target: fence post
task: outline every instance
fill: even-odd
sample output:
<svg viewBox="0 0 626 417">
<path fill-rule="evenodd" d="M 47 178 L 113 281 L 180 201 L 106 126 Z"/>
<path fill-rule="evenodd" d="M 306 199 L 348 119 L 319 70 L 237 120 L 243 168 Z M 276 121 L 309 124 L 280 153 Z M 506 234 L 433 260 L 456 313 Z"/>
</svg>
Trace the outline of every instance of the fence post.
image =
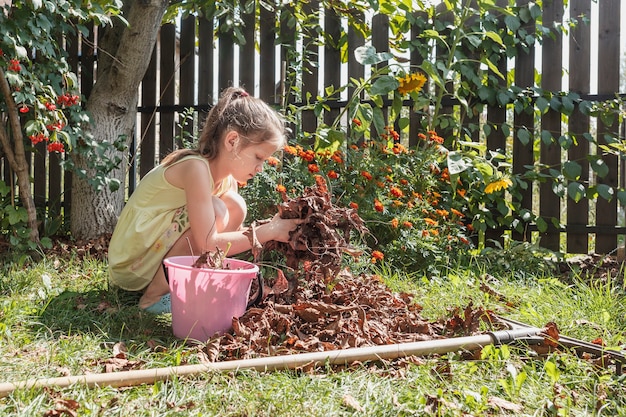
<svg viewBox="0 0 626 417">
<path fill-rule="evenodd" d="M 244 34 L 245 44 L 239 46 L 239 85 L 246 89 L 251 95 L 255 95 L 255 51 L 255 25 L 256 19 L 255 12 L 253 11 L 249 13 L 243 12 L 241 18 L 244 26 L 242 30 Z"/>
<path fill-rule="evenodd" d="M 598 94 L 614 95 L 619 89 L 620 48 L 620 0 L 605 0 L 598 3 L 599 10 L 598 71 Z M 610 202 L 600 196 L 596 204 L 596 226 L 610 226 L 615 227 L 617 223 L 617 199 L 613 198 Z M 609 174 L 603 178 L 597 178 L 597 183 L 615 187 L 618 183 L 618 158 L 614 155 L 606 155 L 602 157 L 609 169 Z M 617 248 L 617 236 L 613 234 L 601 235 L 596 233 L 596 244 L 595 251 L 599 253 L 608 253 Z M 617 133 L 618 129 L 617 122 L 610 126 L 598 119 L 598 143 L 603 144 L 607 142 L 605 134 L 609 135 Z"/>
<path fill-rule="evenodd" d="M 504 153 L 506 150 L 506 143 L 507 137 L 503 128 L 507 121 L 506 113 L 507 111 L 506 106 L 496 105 L 487 107 L 487 118 L 486 123 L 491 128 L 486 138 L 487 149 Z M 507 89 L 507 61 L 506 56 L 502 56 L 497 63 L 497 67 L 499 72 L 504 75 L 504 79 L 500 77 L 491 70 L 489 72 L 491 76 L 498 79 L 498 86 L 503 89 Z M 503 234 L 504 230 L 501 226 L 494 229 L 488 228 L 485 233 L 485 246 L 491 246 L 488 241 L 495 241 L 501 244 L 504 242 Z M 498 0 L 498 7 L 506 7 L 506 1 Z M 504 26 L 504 16 L 500 15 L 501 20 L 502 30 L 507 30 Z M 491 211 L 497 211 L 497 207 L 493 207 Z M 481 132 L 477 128 L 477 135 Z M 476 119 L 478 119 L 478 115 L 476 115 Z M 474 123 L 478 124 L 478 120 Z"/>
<path fill-rule="evenodd" d="M 424 59 L 418 46 L 413 43 L 421 42 L 418 40 L 422 33 L 421 29 L 419 25 L 411 25 L 410 37 L 412 46 L 410 54 L 410 63 L 411 67 L 417 67 L 423 63 Z M 423 115 L 416 110 L 418 109 L 411 109 L 409 117 L 409 136 L 408 143 L 411 147 L 415 146 L 419 143 L 418 134 L 422 129 L 422 121 Z M 424 12 L 415 12 L 413 17 L 416 21 L 423 20 L 427 20 L 429 16 Z M 430 87 L 429 85 L 429 81 L 427 80 L 423 87 L 423 91 L 428 91 Z"/>
<path fill-rule="evenodd" d="M 534 115 L 532 111 L 514 114 L 513 169 L 513 174 L 523 174 L 526 170 L 525 166 L 530 166 L 534 164 L 533 146 L 534 130 Z M 531 44 L 526 47 L 518 46 L 515 61 L 515 84 L 522 89 L 529 88 L 534 85 L 535 45 Z M 529 183 L 527 189 L 520 189 L 521 199 L 520 207 L 532 212 L 533 204 L 533 184 Z M 512 238 L 518 241 L 531 241 L 530 231 L 526 230 L 527 225 L 524 225 L 525 229 L 523 232 L 513 231 Z M 534 18 L 521 27 L 528 32 L 533 34 L 535 23 Z M 523 143 L 519 138 L 521 133 L 519 132 L 527 128 L 530 138 L 529 143 Z M 517 4 L 519 8 L 529 5 L 529 0 L 519 0 Z"/>
<path fill-rule="evenodd" d="M 305 28 L 305 33 L 303 33 L 303 56 L 302 93 L 301 102 L 306 103 L 309 94 L 314 100 L 319 93 L 318 87 L 319 79 L 319 48 L 317 44 L 319 36 L 315 28 L 319 23 L 319 0 L 313 0 L 303 5 L 303 14 L 309 16 L 308 25 L 312 26 L 312 29 Z M 315 132 L 317 128 L 317 118 L 312 110 L 307 110 L 302 113 L 301 128 L 303 132 Z"/>
<path fill-rule="evenodd" d="M 196 88 L 195 65 L 196 22 L 195 16 L 191 15 L 183 19 L 181 23 L 180 40 L 180 67 L 179 72 L 180 76 L 179 87 L 179 103 L 185 108 L 191 107 L 196 104 L 195 95 Z M 177 142 L 177 146 L 182 147 L 183 143 L 179 138 L 194 135 L 194 123 L 189 123 L 183 127 Z"/>
<path fill-rule="evenodd" d="M 260 11 L 260 32 L 259 36 L 260 52 L 260 98 L 269 103 L 275 103 L 276 98 L 275 83 L 275 57 L 276 17 L 275 10 L 270 11 L 261 4 Z"/>
<path fill-rule="evenodd" d="M 561 135 L 561 113 L 550 108 L 541 116 L 541 132 L 540 161 L 546 170 L 560 170 L 561 162 L 561 148 L 557 140 Z M 549 36 L 544 36 L 542 51 L 542 66 L 541 87 L 547 91 L 562 91 L 562 53 L 563 45 L 561 31 L 555 31 Z M 540 184 L 540 202 L 539 206 L 540 216 L 546 218 L 549 223 L 548 230 L 541 234 L 540 245 L 551 250 L 558 251 L 560 246 L 560 234 L 550 222 L 555 221 L 560 222 L 561 202 L 559 197 L 553 193 L 551 181 Z M 551 28 L 556 24 L 562 23 L 563 11 L 563 0 L 555 0 L 544 5 L 543 23 L 545 27 Z"/>
<path fill-rule="evenodd" d="M 341 60 L 339 43 L 341 34 L 341 21 L 336 12 L 332 9 L 326 9 L 324 19 L 324 28 L 326 35 L 324 42 L 324 72 L 323 76 L 324 82 L 324 87 L 333 86 L 337 88 L 341 86 Z M 331 107 L 330 111 L 325 111 L 323 117 L 326 124 L 331 124 L 339 114 L 340 110 L 335 107 Z M 340 100 L 339 95 L 333 95 L 330 99 Z"/>
<path fill-rule="evenodd" d="M 569 90 L 583 95 L 590 93 L 590 53 L 591 45 L 590 38 L 591 34 L 590 25 L 582 21 L 579 16 L 591 16 L 591 0 L 573 0 L 570 4 L 570 20 L 578 20 L 577 24 L 570 31 L 569 66 Z M 589 116 L 582 114 L 579 110 L 579 104 L 576 102 L 573 114 L 568 118 L 570 132 L 576 140 L 572 147 L 568 150 L 568 161 L 579 161 L 582 168 L 581 175 L 581 182 L 589 183 L 589 164 L 586 159 L 589 153 L 589 142 L 582 134 L 589 132 L 590 126 Z M 589 215 L 589 201 L 586 197 L 575 203 L 573 199 L 567 198 L 567 226 L 574 225 L 581 227 L 588 225 Z M 578 233 L 567 231 L 567 253 L 588 253 L 588 233 Z"/>
<path fill-rule="evenodd" d="M 234 82 L 234 38 L 232 30 L 225 31 L 220 31 L 218 46 L 218 91 L 220 92 L 228 87 L 232 86 Z M 225 24 L 226 17 L 221 17 L 218 23 L 218 26 L 226 25 Z"/>
<path fill-rule="evenodd" d="M 156 136 L 156 124 L 155 119 L 156 115 L 157 95 L 156 84 L 157 86 L 157 48 L 155 47 L 152 53 L 150 62 L 142 81 L 141 90 L 141 96 L 143 111 L 140 117 L 141 128 L 140 135 L 138 139 L 138 148 L 140 149 L 139 172 L 140 178 L 147 174 L 155 164 L 155 160 L 156 148 L 155 144 Z"/>
</svg>

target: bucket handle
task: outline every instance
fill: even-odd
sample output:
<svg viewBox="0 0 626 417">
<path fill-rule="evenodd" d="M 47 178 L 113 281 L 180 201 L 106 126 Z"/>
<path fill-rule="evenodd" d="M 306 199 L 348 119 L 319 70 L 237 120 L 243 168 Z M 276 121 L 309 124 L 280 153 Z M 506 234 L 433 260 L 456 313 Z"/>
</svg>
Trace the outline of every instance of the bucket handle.
<svg viewBox="0 0 626 417">
<path fill-rule="evenodd" d="M 169 286 L 169 279 L 168 268 L 166 267 L 165 262 L 162 262 L 162 268 L 164 273 L 165 279 Z"/>
<path fill-rule="evenodd" d="M 258 284 L 258 288 L 257 293 L 253 295 L 248 303 L 246 308 L 250 308 L 250 307 L 258 305 L 262 300 L 264 295 L 264 282 L 262 274 L 260 270 L 258 271 L 256 275 L 257 282 Z"/>
</svg>

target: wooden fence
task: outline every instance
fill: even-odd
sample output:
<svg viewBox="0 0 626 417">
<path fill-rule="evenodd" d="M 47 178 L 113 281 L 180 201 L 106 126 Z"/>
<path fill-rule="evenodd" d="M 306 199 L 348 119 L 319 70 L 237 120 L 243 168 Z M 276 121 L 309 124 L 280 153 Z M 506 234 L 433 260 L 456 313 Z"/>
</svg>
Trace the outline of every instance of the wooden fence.
<svg viewBox="0 0 626 417">
<path fill-rule="evenodd" d="M 158 43 L 140 89 L 140 103 L 136 136 L 131 148 L 128 190 L 132 193 L 137 181 L 176 146 L 180 116 L 188 108 L 196 109 L 195 128 L 222 89 L 230 85 L 242 85 L 253 94 L 271 103 L 280 103 L 285 90 L 284 63 L 288 61 L 290 48 L 299 48 L 302 54 L 318 54 L 324 61 L 306 63 L 301 74 L 301 93 L 315 96 L 323 92 L 323 86 L 341 86 L 350 77 L 364 77 L 364 68 L 351 58 L 342 65 L 340 51 L 331 46 L 301 45 L 294 32 L 280 16 L 261 7 L 259 16 L 244 14 L 246 44 L 238 47 L 231 35 L 222 33 L 217 40 L 213 29 L 221 23 L 194 17 L 185 18 L 177 25 L 169 24 L 162 27 Z M 515 67 L 515 84 L 522 88 L 535 86 L 535 69 L 542 73 L 540 88 L 556 91 L 571 90 L 588 99 L 611 99 L 620 92 L 621 72 L 621 6 L 619 0 L 570 0 L 566 9 L 562 0 L 544 2 L 543 26 L 551 27 L 553 22 L 567 23 L 571 18 L 580 21 L 583 15 L 591 18 L 591 24 L 579 24 L 568 33 L 559 32 L 526 52 L 521 51 L 508 68 Z M 584 199 L 577 203 L 558 198 L 547 184 L 523 190 L 523 206 L 547 217 L 558 219 L 562 227 L 551 226 L 541 237 L 541 246 L 571 253 L 608 253 L 617 248 L 621 235 L 626 235 L 622 212 L 616 199 L 591 201 Z M 557 136 L 565 130 L 577 133 L 619 131 L 620 125 L 604 126 L 601 121 L 579 114 L 564 122 L 560 113 L 548 111 L 536 126 L 535 116 L 524 113 L 518 114 L 501 107 L 491 107 L 486 110 L 486 121 L 500 125 L 505 122 L 517 127 L 526 126 L 530 132 L 547 129 Z M 506 137 L 499 128 L 483 138 L 490 149 L 513 148 L 513 172 L 522 172 L 536 161 L 557 166 L 567 159 L 579 159 L 594 151 L 584 142 L 564 151 L 557 145 L 541 144 L 538 150 L 512 137 Z M 63 208 L 66 215 L 70 212 L 71 175 L 60 171 L 55 154 L 46 159 L 44 149 L 40 146 L 40 152 L 33 155 L 34 189 L 37 206 L 57 211 Z M 73 68 L 80 76 L 83 93 L 88 97 L 94 78 L 94 65 L 98 52 L 92 48 L 98 31 L 86 42 L 69 42 Z M 356 31 L 348 30 L 348 51 L 370 42 L 379 52 L 388 50 L 389 23 L 384 15 L 372 16 L 373 39 L 367 41 Z M 596 178 L 587 166 L 583 167 L 582 179 L 624 187 L 623 161 L 616 157 L 606 158 L 611 173 L 603 179 Z M 339 40 L 342 22 L 332 10 L 326 10 L 321 23 L 330 37 Z M 301 130 L 313 133 L 318 122 L 316 116 L 311 112 L 303 115 Z M 407 141 L 415 144 L 419 121 L 416 115 L 411 118 Z M 341 100 L 322 116 L 330 121 L 340 112 Z M 411 64 L 419 64 L 421 59 L 416 52 L 409 56 Z M 9 178 L 8 164 L 4 163 L 3 176 Z M 319 7 L 315 0 L 306 5 L 313 10 Z M 497 231 L 488 237 L 498 237 L 503 231 Z M 193 132 L 194 126 L 190 125 L 183 129 Z M 529 0 L 518 0 L 519 5 L 527 4 Z M 517 238 L 530 238 L 513 234 Z"/>
</svg>

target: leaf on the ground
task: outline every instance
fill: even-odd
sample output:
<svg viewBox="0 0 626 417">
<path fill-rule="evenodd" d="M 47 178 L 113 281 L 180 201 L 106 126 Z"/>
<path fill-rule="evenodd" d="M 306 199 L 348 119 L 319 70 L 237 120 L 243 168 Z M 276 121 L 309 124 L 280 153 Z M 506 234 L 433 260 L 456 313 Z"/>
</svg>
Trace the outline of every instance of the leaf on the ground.
<svg viewBox="0 0 626 417">
<path fill-rule="evenodd" d="M 118 342 L 114 344 L 113 349 L 113 356 L 118 359 L 127 359 L 127 348 L 124 342 Z"/>
<path fill-rule="evenodd" d="M 490 324 L 497 321 L 492 311 L 486 310 L 481 307 L 474 308 L 472 301 L 470 302 L 463 311 L 463 316 L 461 316 L 460 309 L 458 308 L 453 309 L 451 316 L 445 322 L 446 333 L 450 335 L 471 335 L 480 333 L 480 324 L 484 322 Z"/>
<path fill-rule="evenodd" d="M 210 362 L 215 362 L 217 359 L 219 355 L 220 349 L 220 338 L 213 338 L 208 341 L 205 347 L 205 352 L 207 356 L 207 360 Z"/>
<path fill-rule="evenodd" d="M 364 409 L 360 404 L 352 395 L 348 394 L 344 394 L 342 398 L 343 405 L 349 408 L 359 412 L 364 412 L 365 410 Z"/>
<path fill-rule="evenodd" d="M 101 301 L 96 308 L 96 311 L 100 312 L 109 312 L 109 313 L 117 311 L 117 309 L 116 308 L 112 306 L 110 302 L 105 300 L 106 301 Z"/>
<path fill-rule="evenodd" d="M 273 294 L 279 295 L 287 291 L 289 287 L 289 283 L 284 274 L 282 270 L 278 269 L 277 272 L 277 276 L 272 287 L 268 295 Z"/>
<path fill-rule="evenodd" d="M 597 338 L 592 340 L 591 343 L 596 345 L 603 346 L 604 348 L 605 344 L 602 338 L 600 337 Z"/>
<path fill-rule="evenodd" d="M 154 352 L 166 352 L 167 350 L 168 349 L 159 342 L 153 339 L 149 339 L 146 343 L 149 348 Z"/>
<path fill-rule="evenodd" d="M 139 368 L 143 363 L 142 361 L 131 361 L 126 359 L 114 358 L 109 358 L 99 362 L 104 366 L 104 372 L 108 373 L 120 371 L 126 371 Z"/>
<path fill-rule="evenodd" d="M 513 403 L 507 400 L 503 399 L 499 397 L 490 396 L 487 401 L 490 406 L 499 408 L 500 409 L 514 412 L 519 413 L 523 410 L 523 406 L 519 404 Z"/>
<path fill-rule="evenodd" d="M 449 401 L 436 395 L 425 394 L 426 400 L 425 410 L 427 413 L 427 415 L 439 415 L 442 410 L 457 410 L 459 407 L 459 405 L 455 403 Z"/>
<path fill-rule="evenodd" d="M 506 300 L 506 297 L 501 293 L 496 290 L 487 284 L 487 283 L 484 282 L 480 284 L 480 290 L 485 293 L 488 294 L 493 297 L 498 301 L 502 301 Z"/>
<path fill-rule="evenodd" d="M 544 327 L 542 334 L 544 338 L 544 344 L 551 347 L 557 347 L 559 338 L 559 331 L 556 323 L 552 322 L 548 322 Z"/>
<path fill-rule="evenodd" d="M 74 417 L 78 415 L 77 411 L 80 405 L 77 401 L 68 399 L 64 399 L 56 398 L 55 401 L 55 408 L 51 410 L 46 411 L 44 414 L 45 417 L 50 417 L 67 416 Z"/>
</svg>

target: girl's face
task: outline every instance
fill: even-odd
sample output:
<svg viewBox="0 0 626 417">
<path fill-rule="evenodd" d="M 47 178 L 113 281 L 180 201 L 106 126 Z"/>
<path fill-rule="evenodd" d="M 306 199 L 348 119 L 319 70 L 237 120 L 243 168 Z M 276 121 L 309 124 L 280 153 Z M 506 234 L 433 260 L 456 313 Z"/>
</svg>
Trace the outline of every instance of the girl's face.
<svg viewBox="0 0 626 417">
<path fill-rule="evenodd" d="M 232 150 L 233 156 L 231 170 L 231 174 L 235 180 L 241 183 L 245 183 L 263 170 L 264 162 L 278 150 L 278 140 L 274 141 L 267 141 L 259 143 L 251 143 L 243 147 L 236 147 Z"/>
</svg>

